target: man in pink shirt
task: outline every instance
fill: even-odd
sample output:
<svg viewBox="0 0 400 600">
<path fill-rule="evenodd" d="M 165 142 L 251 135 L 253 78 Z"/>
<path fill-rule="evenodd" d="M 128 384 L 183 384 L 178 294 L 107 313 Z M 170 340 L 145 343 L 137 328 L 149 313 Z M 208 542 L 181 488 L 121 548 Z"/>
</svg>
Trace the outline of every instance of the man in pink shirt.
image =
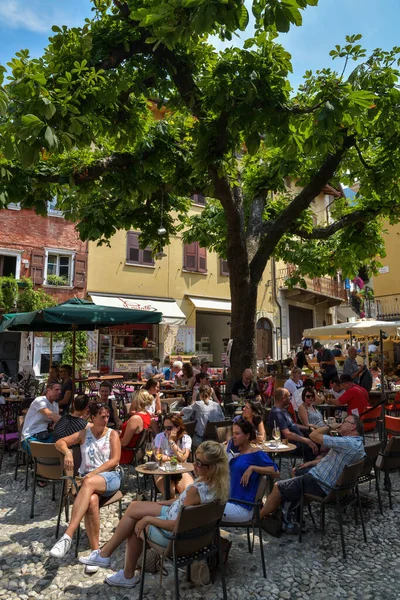
<svg viewBox="0 0 400 600">
<path fill-rule="evenodd" d="M 338 398 L 332 398 L 329 403 L 339 406 L 347 405 L 347 411 L 349 415 L 352 414 L 359 416 L 364 412 L 369 405 L 369 394 L 365 389 L 354 383 L 351 376 L 352 375 L 344 374 L 340 376 L 340 388 L 345 392 Z"/>
</svg>

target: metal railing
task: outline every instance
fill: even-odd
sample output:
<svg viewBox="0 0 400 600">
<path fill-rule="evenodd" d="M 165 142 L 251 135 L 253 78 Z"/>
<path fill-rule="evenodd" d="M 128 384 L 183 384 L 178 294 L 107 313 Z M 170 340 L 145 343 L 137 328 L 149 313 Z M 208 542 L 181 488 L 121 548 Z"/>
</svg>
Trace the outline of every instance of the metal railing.
<svg viewBox="0 0 400 600">
<path fill-rule="evenodd" d="M 307 290 L 327 296 L 340 299 L 344 302 L 348 301 L 347 291 L 346 291 L 341 283 L 332 278 L 326 277 L 319 277 L 313 278 L 303 277 L 307 285 Z M 279 270 L 279 285 L 281 288 L 285 288 L 285 281 L 294 273 L 295 267 L 288 266 L 287 268 Z M 303 289 L 298 285 L 294 285 L 295 289 Z"/>
<path fill-rule="evenodd" d="M 377 297 L 371 302 L 371 306 L 375 308 L 377 318 L 385 320 L 396 320 L 400 318 L 400 293 L 398 294 L 389 295 L 387 296 Z"/>
</svg>

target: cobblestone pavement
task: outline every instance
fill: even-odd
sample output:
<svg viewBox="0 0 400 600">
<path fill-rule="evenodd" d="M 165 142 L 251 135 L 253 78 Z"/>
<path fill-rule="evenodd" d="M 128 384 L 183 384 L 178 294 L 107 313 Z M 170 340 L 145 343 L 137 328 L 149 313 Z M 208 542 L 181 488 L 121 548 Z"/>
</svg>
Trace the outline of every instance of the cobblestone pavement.
<svg viewBox="0 0 400 600">
<path fill-rule="evenodd" d="M 353 515 L 349 515 L 346 533 L 347 561 L 342 559 L 339 535 L 332 511 L 327 512 L 327 529 L 324 537 L 307 523 L 308 531 L 301 546 L 296 537 L 285 535 L 278 539 L 265 534 L 265 549 L 267 565 L 267 579 L 262 578 L 258 539 L 256 543 L 254 555 L 248 555 L 245 535 L 238 530 L 232 530 L 233 544 L 227 570 L 228 599 L 309 600 L 336 599 L 391 600 L 400 599 L 400 572 L 398 568 L 398 552 L 400 548 L 400 483 L 397 475 L 393 477 L 395 490 L 394 496 L 395 510 L 389 511 L 387 496 L 384 492 L 384 517 L 379 515 L 374 491 L 370 493 L 375 503 L 365 508 L 368 544 L 364 544 L 360 527 L 354 527 Z M 38 489 L 35 506 L 35 519 L 29 519 L 30 493 L 23 490 L 23 472 L 13 481 L 13 458 L 5 458 L 0 476 L 0 599 L 34 599 L 126 600 L 138 597 L 138 590 L 110 588 L 103 583 L 106 571 L 100 569 L 95 575 L 85 575 L 83 568 L 74 557 L 73 550 L 61 561 L 49 557 L 48 553 L 55 540 L 57 502 L 51 502 L 51 488 Z M 149 600 L 174 599 L 174 581 L 170 569 L 160 588 L 158 575 L 146 574 L 145 598 Z M 222 598 L 222 590 L 219 579 L 213 585 L 198 587 L 186 582 L 182 572 L 181 585 L 183 600 L 209 600 Z M 117 507 L 104 508 L 101 514 L 101 540 L 105 541 L 110 537 L 118 521 Z M 116 552 L 112 561 L 112 571 L 121 568 L 123 563 L 123 547 Z M 88 550 L 87 537 L 82 533 L 79 553 L 86 554 Z M 132 499 L 132 494 L 127 494 L 125 505 Z M 61 533 L 66 528 L 62 521 Z M 364 492 L 369 493 L 367 485 Z"/>
</svg>

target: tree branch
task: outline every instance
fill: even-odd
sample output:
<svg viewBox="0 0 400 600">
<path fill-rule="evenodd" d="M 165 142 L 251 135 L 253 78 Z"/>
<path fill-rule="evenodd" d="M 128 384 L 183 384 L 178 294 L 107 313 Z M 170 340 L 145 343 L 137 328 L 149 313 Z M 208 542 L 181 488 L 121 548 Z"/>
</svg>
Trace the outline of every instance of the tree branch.
<svg viewBox="0 0 400 600">
<path fill-rule="evenodd" d="M 363 165 L 366 169 L 372 170 L 373 168 L 372 166 L 367 163 L 363 157 L 360 149 L 356 142 L 354 142 L 354 146 L 358 154 L 360 160 Z"/>
<path fill-rule="evenodd" d="M 284 234 L 287 232 L 291 225 L 321 192 L 324 187 L 332 178 L 344 155 L 349 148 L 353 146 L 355 141 L 353 136 L 348 136 L 345 139 L 342 147 L 333 154 L 328 155 L 324 162 L 311 180 L 274 221 L 265 224 L 265 233 L 258 250 L 255 255 L 250 264 L 251 274 L 255 281 L 260 280 L 268 260 L 272 254 L 277 244 Z"/>
<path fill-rule="evenodd" d="M 372 210 L 357 210 L 345 215 L 337 221 L 326 227 L 319 228 L 315 228 L 310 232 L 298 230 L 291 231 L 303 239 L 311 239 L 326 240 L 337 232 L 355 223 L 368 221 L 376 217 L 380 211 L 376 209 Z"/>
</svg>

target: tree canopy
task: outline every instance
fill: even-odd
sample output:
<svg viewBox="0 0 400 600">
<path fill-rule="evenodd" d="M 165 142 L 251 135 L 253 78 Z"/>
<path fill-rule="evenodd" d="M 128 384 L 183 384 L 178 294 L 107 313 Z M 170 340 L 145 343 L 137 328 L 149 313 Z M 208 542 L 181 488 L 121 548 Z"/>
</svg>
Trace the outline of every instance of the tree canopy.
<svg viewBox="0 0 400 600">
<path fill-rule="evenodd" d="M 335 274 L 339 268 L 346 276 L 355 274 L 362 263 L 377 268 L 375 257 L 384 253 L 381 231 L 383 217 L 392 223 L 399 221 L 400 93 L 398 83 L 400 46 L 389 50 L 376 49 L 367 57 L 359 35 L 347 36 L 343 46 L 336 45 L 330 55 L 337 60 L 338 70 L 307 71 L 300 89 L 292 90 L 288 77 L 291 70 L 291 57 L 277 39 L 279 33 L 301 25 L 303 10 L 316 10 L 317 0 L 253 0 L 251 6 L 255 22 L 254 35 L 237 48 L 234 44 L 219 52 L 210 44 L 210 34 L 229 41 L 248 26 L 249 16 L 244 0 L 93 0 L 94 15 L 79 28 L 55 27 L 42 58 L 30 59 L 28 50 L 21 50 L 3 71 L 0 95 L 0 203 L 18 202 L 44 215 L 47 201 L 56 195 L 59 208 L 76 223 L 82 239 L 106 241 L 119 229 L 141 228 L 141 242 L 159 250 L 179 230 L 188 242 L 195 239 L 228 259 L 233 306 L 232 329 L 236 331 L 235 307 L 243 285 L 257 286 L 269 259 L 274 256 L 299 266 L 295 277 Z M 361 186 L 354 201 L 336 200 L 331 207 L 332 221 L 323 227 L 313 225 L 311 203 L 328 182 L 352 184 L 357 179 Z M 202 215 L 188 219 L 189 196 L 199 192 L 210 198 Z M 296 193 L 284 186 L 287 179 L 297 182 Z M 166 234 L 157 235 L 162 212 Z"/>
</svg>

